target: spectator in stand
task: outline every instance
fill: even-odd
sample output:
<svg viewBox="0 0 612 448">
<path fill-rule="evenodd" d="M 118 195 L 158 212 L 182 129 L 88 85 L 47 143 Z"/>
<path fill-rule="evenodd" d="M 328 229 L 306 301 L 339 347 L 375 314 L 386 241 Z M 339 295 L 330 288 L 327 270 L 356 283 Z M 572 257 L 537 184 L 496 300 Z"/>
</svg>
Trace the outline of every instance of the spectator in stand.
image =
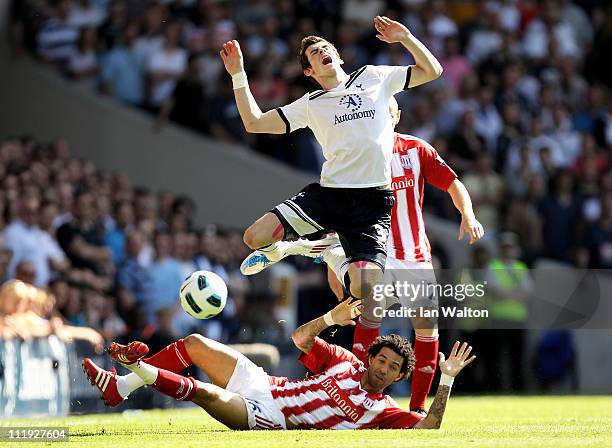
<svg viewBox="0 0 612 448">
<path fill-rule="evenodd" d="M 452 161 L 459 171 L 463 171 L 470 167 L 479 156 L 486 151 L 484 139 L 477 133 L 475 127 L 476 117 L 474 108 L 470 107 L 462 113 L 461 118 L 456 131 L 449 139 L 449 147 L 452 148 L 453 154 L 457 157 L 453 157 Z"/>
<path fill-rule="evenodd" d="M 172 238 L 170 234 L 166 232 L 158 232 L 154 238 L 155 258 L 152 264 L 148 269 L 152 284 L 151 296 L 148 303 L 147 312 L 148 322 L 153 324 L 155 313 L 165 308 L 175 308 L 178 304 L 178 291 L 184 278 L 181 268 L 178 262 L 172 255 Z"/>
<path fill-rule="evenodd" d="M 11 262 L 12 254 L 11 250 L 6 248 L 0 240 L 0 285 L 9 279 L 8 272 L 9 266 Z"/>
<path fill-rule="evenodd" d="M 450 35 L 444 39 L 444 48 L 443 55 L 440 59 L 440 63 L 444 69 L 442 76 L 442 79 L 446 80 L 455 94 L 457 93 L 465 76 L 472 72 L 472 67 L 470 61 L 460 53 L 460 41 L 456 35 Z"/>
<path fill-rule="evenodd" d="M 95 90 L 97 87 L 98 64 L 96 52 L 97 36 L 95 28 L 81 28 L 76 50 L 69 59 L 68 68 L 70 75 L 77 83 L 88 89 Z"/>
<path fill-rule="evenodd" d="M 157 129 L 161 128 L 162 124 L 169 119 L 174 122 L 196 131 L 202 131 L 204 128 L 204 120 L 205 102 L 204 87 L 199 74 L 199 61 L 195 56 L 190 56 L 189 59 L 187 69 L 177 83 L 172 93 L 165 102 L 159 113 L 156 125 Z"/>
<path fill-rule="evenodd" d="M 121 42 L 117 43 L 105 56 L 102 61 L 102 69 L 101 73 L 102 85 L 102 91 L 129 105 L 138 106 L 143 103 L 144 95 L 143 70 L 135 50 L 135 42 L 140 28 L 136 22 L 130 22 L 125 28 L 122 33 Z"/>
<path fill-rule="evenodd" d="M 544 0 L 540 17 L 532 21 L 526 29 L 523 39 L 523 46 L 525 55 L 536 65 L 545 65 L 547 60 L 564 56 L 579 57 L 581 54 L 574 32 L 569 24 L 564 21 L 560 14 L 558 2 L 554 0 Z"/>
<path fill-rule="evenodd" d="M 594 269 L 612 269 L 612 192 L 607 192 L 602 194 L 601 200 L 601 213 L 599 219 L 593 223 L 589 224 L 585 229 L 578 261 L 579 267 L 586 267 Z"/>
<path fill-rule="evenodd" d="M 115 45 L 119 43 L 122 37 L 123 31 L 128 24 L 127 10 L 126 7 L 125 0 L 110 0 L 109 11 L 108 17 L 99 29 L 99 39 L 101 43 L 106 50 L 112 49 Z"/>
<path fill-rule="evenodd" d="M 482 138 L 489 154 L 494 155 L 498 139 L 503 129 L 502 120 L 494 104 L 494 89 L 490 86 L 482 86 L 478 95 L 478 104 L 475 112 L 474 129 L 477 134 Z"/>
<path fill-rule="evenodd" d="M 31 262 L 26 260 L 22 260 L 22 261 L 18 263 L 15 269 L 15 279 L 23 282 L 30 285 L 35 286 L 36 274 L 36 269 L 35 265 Z"/>
<path fill-rule="evenodd" d="M 4 235 L 5 245 L 12 253 L 12 259 L 9 268 L 9 275 L 12 279 L 15 275 L 16 266 L 21 262 L 25 260 L 30 262 L 35 265 L 36 275 L 35 284 L 42 287 L 46 286 L 51 278 L 51 267 L 53 256 L 49 253 L 43 250 L 43 231 L 38 227 L 40 204 L 38 198 L 30 195 L 21 197 L 18 202 L 17 217 L 5 230 Z"/>
<path fill-rule="evenodd" d="M 54 64 L 61 68 L 69 61 L 75 51 L 79 33 L 78 29 L 69 22 L 69 18 L 71 10 L 72 4 L 71 0 L 52 0 L 51 17 L 42 24 L 37 36 L 37 52 L 39 57 L 45 62 Z"/>
<path fill-rule="evenodd" d="M 74 0 L 70 15 L 68 21 L 73 27 L 80 28 L 97 28 L 103 23 L 106 18 L 106 10 L 100 6 L 93 0 Z"/>
<path fill-rule="evenodd" d="M 115 265 L 122 261 L 125 256 L 126 234 L 128 232 L 132 229 L 135 221 L 134 216 L 134 208 L 131 202 L 124 200 L 117 203 L 116 204 L 114 209 L 115 227 L 106 234 L 105 240 L 105 244 L 112 252 L 112 260 Z"/>
<path fill-rule="evenodd" d="M 493 170 L 491 156 L 483 152 L 477 158 L 475 162 L 474 169 L 469 171 L 464 175 L 463 182 L 470 194 L 474 205 L 474 210 L 483 226 L 488 229 L 499 229 L 499 208 L 504 200 L 505 188 L 503 178 Z"/>
<path fill-rule="evenodd" d="M 111 278 L 107 276 L 115 270 L 112 261 L 112 253 L 104 244 L 104 233 L 100 223 L 94 222 L 93 196 L 88 191 L 79 191 L 75 196 L 72 211 L 72 218 L 57 229 L 57 239 L 60 246 L 68 256 L 73 267 L 84 270 L 96 275 L 95 283 L 96 288 L 109 289 Z"/>
<path fill-rule="evenodd" d="M 117 283 L 120 290 L 121 294 L 133 296 L 133 302 L 139 305 L 147 304 L 147 308 L 153 294 L 153 287 L 151 277 L 148 270 L 142 267 L 138 261 L 138 258 L 144 244 L 144 239 L 142 233 L 138 230 L 132 230 L 127 234 L 126 245 L 126 253 L 125 257 L 117 267 Z"/>
<path fill-rule="evenodd" d="M 152 110 L 156 112 L 160 110 L 164 103 L 172 93 L 180 76 L 184 73 L 187 67 L 187 56 L 186 51 L 179 46 L 180 40 L 181 27 L 176 21 L 167 25 L 164 34 L 164 38 L 163 45 L 151 53 L 150 61 L 148 61 L 147 68 L 151 83 L 151 94 L 149 100 L 149 105 Z"/>
<path fill-rule="evenodd" d="M 544 256 L 571 263 L 575 259 L 571 250 L 576 249 L 575 244 L 581 208 L 580 200 L 574 191 L 574 179 L 570 170 L 564 169 L 559 171 L 552 180 L 551 191 L 538 207 L 542 220 L 542 236 Z"/>
</svg>

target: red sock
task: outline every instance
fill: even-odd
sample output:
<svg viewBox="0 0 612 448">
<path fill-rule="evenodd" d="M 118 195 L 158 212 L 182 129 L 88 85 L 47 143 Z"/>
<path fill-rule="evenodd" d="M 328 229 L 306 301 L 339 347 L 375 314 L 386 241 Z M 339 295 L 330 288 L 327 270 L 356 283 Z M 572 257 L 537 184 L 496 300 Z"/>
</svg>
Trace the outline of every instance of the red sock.
<svg viewBox="0 0 612 448">
<path fill-rule="evenodd" d="M 379 335 L 379 327 L 371 328 L 373 327 L 365 327 L 362 322 L 363 316 L 357 322 L 354 334 L 354 341 L 352 349 L 353 354 L 355 354 L 360 361 L 366 363 L 367 359 L 367 349 Z"/>
<path fill-rule="evenodd" d="M 185 377 L 164 369 L 158 367 L 158 375 L 156 381 L 151 385 L 157 390 L 164 394 L 181 401 L 189 401 L 194 397 L 197 390 L 197 385 L 196 380 L 192 377 Z"/>
<path fill-rule="evenodd" d="M 148 358 L 144 359 L 145 362 L 153 366 L 173 372 L 179 372 L 192 365 L 192 361 L 187 351 L 184 343 L 184 339 L 179 339 L 179 340 L 171 344 Z"/>
<path fill-rule="evenodd" d="M 414 352 L 416 361 L 414 370 L 412 374 L 412 384 L 411 391 L 410 410 L 424 409 L 426 397 L 429 393 L 437 365 L 438 349 L 438 336 L 430 337 L 415 335 Z"/>
</svg>

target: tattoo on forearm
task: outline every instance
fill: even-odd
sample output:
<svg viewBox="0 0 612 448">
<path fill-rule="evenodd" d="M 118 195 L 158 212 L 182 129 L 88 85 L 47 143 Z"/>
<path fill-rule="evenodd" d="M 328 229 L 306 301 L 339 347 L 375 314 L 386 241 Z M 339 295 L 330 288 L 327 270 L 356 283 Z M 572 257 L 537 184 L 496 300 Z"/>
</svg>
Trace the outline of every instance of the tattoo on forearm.
<svg viewBox="0 0 612 448">
<path fill-rule="evenodd" d="M 301 342 L 303 348 L 309 350 L 312 348 L 314 340 L 321 332 L 327 328 L 327 325 L 324 321 L 322 317 L 316 319 L 305 324 L 298 328 L 297 333 Z"/>
<path fill-rule="evenodd" d="M 428 417 L 430 417 L 437 428 L 439 428 L 441 424 L 446 407 L 448 399 L 450 395 L 450 387 L 445 385 L 439 385 L 436 395 L 428 413 Z"/>
</svg>

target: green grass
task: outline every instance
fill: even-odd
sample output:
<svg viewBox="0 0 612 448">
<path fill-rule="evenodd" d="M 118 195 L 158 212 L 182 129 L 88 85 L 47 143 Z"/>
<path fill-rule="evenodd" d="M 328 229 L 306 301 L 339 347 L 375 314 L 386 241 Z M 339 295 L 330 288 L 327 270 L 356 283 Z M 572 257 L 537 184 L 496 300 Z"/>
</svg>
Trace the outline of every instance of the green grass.
<svg viewBox="0 0 612 448">
<path fill-rule="evenodd" d="M 69 426 L 70 432 L 69 447 L 117 447 L 144 448 L 197 447 L 264 448 L 309 447 L 341 448 L 359 446 L 393 448 L 402 446 L 411 447 L 552 447 L 612 447 L 612 396 L 514 397 L 495 396 L 491 397 L 451 397 L 442 429 L 437 431 L 396 430 L 340 431 L 231 431 L 214 421 L 199 408 L 162 411 L 131 411 L 120 414 L 90 415 L 51 419 L 4 419 L 0 425 L 46 425 Z M 34 446 L 29 443 L 0 443 L 2 447 L 19 447 Z M 66 445 L 59 443 L 37 443 L 38 446 L 62 447 Z"/>
</svg>

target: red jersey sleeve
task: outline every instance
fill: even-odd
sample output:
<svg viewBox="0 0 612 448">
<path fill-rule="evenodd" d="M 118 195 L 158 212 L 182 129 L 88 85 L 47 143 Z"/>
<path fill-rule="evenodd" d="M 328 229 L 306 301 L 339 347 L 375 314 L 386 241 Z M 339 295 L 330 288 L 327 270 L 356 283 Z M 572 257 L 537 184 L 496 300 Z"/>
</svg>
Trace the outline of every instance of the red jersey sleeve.
<svg viewBox="0 0 612 448">
<path fill-rule="evenodd" d="M 347 361 L 357 366 L 361 363 L 356 356 L 347 350 L 337 345 L 330 344 L 318 337 L 316 337 L 312 348 L 309 353 L 302 353 L 299 358 L 299 361 L 314 374 L 320 373 L 341 362 Z"/>
<path fill-rule="evenodd" d="M 449 186 L 457 177 L 457 175 L 446 163 L 433 147 L 427 143 L 423 141 L 423 144 L 419 145 L 418 150 L 422 172 L 425 182 L 434 186 L 444 191 L 448 190 Z"/>
<path fill-rule="evenodd" d="M 423 417 L 417 413 L 408 411 L 398 408 L 386 408 L 379 417 L 380 418 L 377 427 L 381 429 L 409 429 L 413 428 L 415 424 L 419 422 Z"/>
</svg>

